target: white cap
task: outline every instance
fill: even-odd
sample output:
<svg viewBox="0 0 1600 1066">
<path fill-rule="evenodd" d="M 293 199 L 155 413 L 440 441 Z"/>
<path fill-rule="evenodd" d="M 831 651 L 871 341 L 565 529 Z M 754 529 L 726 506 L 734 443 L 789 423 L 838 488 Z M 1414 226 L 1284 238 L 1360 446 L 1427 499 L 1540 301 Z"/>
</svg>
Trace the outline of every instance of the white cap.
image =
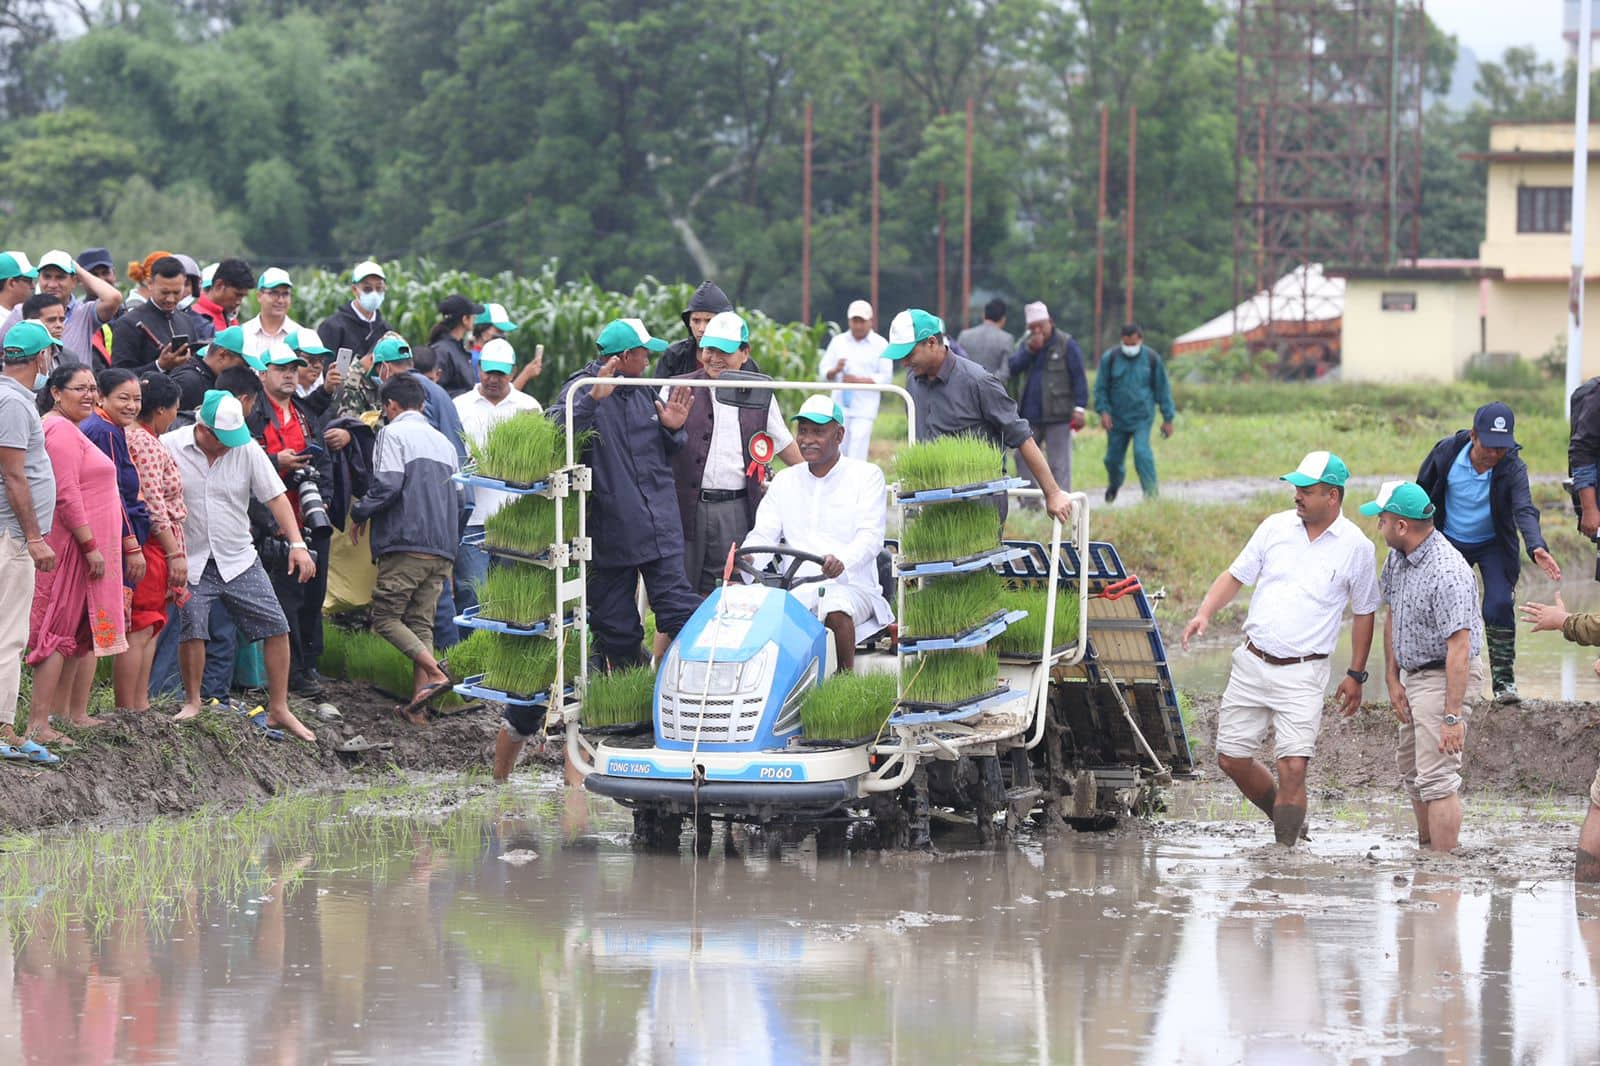
<svg viewBox="0 0 1600 1066">
<path fill-rule="evenodd" d="M 502 338 L 494 338 L 483 346 L 479 354 L 479 367 L 481 372 L 496 372 L 509 374 L 515 369 L 516 353 L 510 342 Z"/>
<path fill-rule="evenodd" d="M 213 262 L 202 269 L 200 275 L 200 281 L 202 290 L 208 290 L 212 287 L 215 274 L 220 264 Z"/>
<path fill-rule="evenodd" d="M 20 269 L 21 274 L 25 275 L 36 269 L 25 253 L 15 250 L 5 250 L 4 254 L 12 256 Z"/>
<path fill-rule="evenodd" d="M 52 249 L 43 255 L 38 264 L 39 269 L 48 266 L 54 267 L 68 274 L 77 274 L 77 267 L 70 253 L 59 249 Z"/>
<path fill-rule="evenodd" d="M 1025 304 L 1024 311 L 1024 317 L 1025 323 L 1030 325 L 1035 322 L 1044 321 L 1049 321 L 1050 317 L 1047 305 L 1040 300 Z"/>
<path fill-rule="evenodd" d="M 739 315 L 731 311 L 724 311 L 716 314 L 708 323 L 699 343 L 700 348 L 712 347 L 727 353 L 733 353 L 748 342 L 749 336 L 748 326 Z"/>
<path fill-rule="evenodd" d="M 258 290 L 263 291 L 280 287 L 294 288 L 293 283 L 287 271 L 277 267 L 270 267 L 263 271 L 258 280 Z"/>
<path fill-rule="evenodd" d="M 380 279 L 386 281 L 386 276 L 381 266 L 373 260 L 365 260 L 356 264 L 351 273 L 350 280 L 351 284 L 357 284 L 365 278 L 375 276 Z"/>
<path fill-rule="evenodd" d="M 869 321 L 873 320 L 873 306 L 867 301 L 860 298 L 850 303 L 846 316 L 847 320 L 859 318 Z"/>
</svg>

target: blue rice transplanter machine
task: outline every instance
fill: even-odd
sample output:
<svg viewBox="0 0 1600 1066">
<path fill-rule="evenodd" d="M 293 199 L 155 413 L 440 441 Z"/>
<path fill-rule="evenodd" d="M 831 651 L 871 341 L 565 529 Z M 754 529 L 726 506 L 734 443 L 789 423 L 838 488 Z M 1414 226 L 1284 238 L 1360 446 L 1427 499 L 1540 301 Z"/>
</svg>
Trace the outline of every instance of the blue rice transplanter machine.
<svg viewBox="0 0 1600 1066">
<path fill-rule="evenodd" d="M 1003 656 L 990 690 L 954 705 L 897 703 L 878 735 L 853 741 L 817 741 L 801 735 L 800 704 L 836 670 L 832 634 L 791 594 L 801 563 L 815 559 L 779 545 L 741 550 L 739 566 L 759 578 L 752 584 L 729 583 L 710 594 L 665 653 L 656 678 L 651 722 L 636 727 L 584 728 L 580 696 L 589 674 L 585 590 L 587 469 L 576 464 L 569 405 L 567 468 L 551 477 L 560 487 L 556 506 L 579 506 L 579 538 L 550 553 L 580 568 L 576 580 L 559 580 L 557 609 L 545 631 L 559 641 L 579 639 L 584 662 L 576 679 L 561 676 L 523 712 L 544 712 L 543 727 L 566 726 L 566 757 L 590 791 L 613 798 L 635 811 L 635 839 L 648 846 L 676 848 L 686 820 L 694 827 L 698 846 L 709 846 L 712 818 L 774 826 L 811 825 L 840 837 L 854 824 L 880 847 L 927 846 L 932 813 L 971 819 L 985 842 L 1035 816 L 1046 825 L 1106 826 L 1127 813 L 1154 809 L 1158 786 L 1193 770 L 1193 761 L 1149 599 L 1110 545 L 1088 540 L 1088 498 L 1075 493 L 1069 541 L 1053 519 L 1050 543 L 1005 541 L 970 559 L 910 565 L 895 558 L 890 598 L 902 618 L 907 584 L 988 567 L 1018 586 L 1047 589 L 1045 639 L 1036 653 Z M 901 696 L 922 653 L 982 646 L 1022 616 L 997 613 L 977 628 L 949 637 L 895 640 L 892 633 L 859 634 L 856 672 L 895 672 Z M 1016 477 L 985 484 L 889 495 L 902 514 L 927 503 L 1008 494 L 1014 499 L 1040 496 Z M 1057 587 L 1075 587 L 1080 611 L 1074 639 L 1051 647 Z M 817 383 L 761 381 L 743 400 L 763 403 L 769 389 L 816 391 Z M 851 386 L 899 395 L 906 405 L 908 438 L 914 439 L 915 411 L 911 397 L 897 385 Z M 618 387 L 662 387 L 659 380 L 610 378 Z M 778 572 L 755 572 L 750 555 L 776 559 Z M 469 683 L 462 691 L 491 700 L 500 695 Z M 717 402 L 741 402 L 732 396 L 724 380 Z M 673 383 L 706 389 L 718 382 L 693 380 Z"/>
</svg>

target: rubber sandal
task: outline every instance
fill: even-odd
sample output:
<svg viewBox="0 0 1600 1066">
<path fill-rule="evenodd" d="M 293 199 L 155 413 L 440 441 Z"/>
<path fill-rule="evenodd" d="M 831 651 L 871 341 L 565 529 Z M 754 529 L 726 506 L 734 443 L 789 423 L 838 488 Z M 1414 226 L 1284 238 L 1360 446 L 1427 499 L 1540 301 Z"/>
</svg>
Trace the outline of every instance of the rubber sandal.
<svg viewBox="0 0 1600 1066">
<path fill-rule="evenodd" d="M 401 708 L 401 714 L 410 719 L 414 713 L 421 711 L 428 703 L 442 695 L 450 689 L 451 683 L 448 679 L 423 688 L 412 700 Z"/>
<path fill-rule="evenodd" d="M 17 747 L 9 744 L 0 743 L 0 760 L 19 761 L 29 761 L 29 756 Z"/>
<path fill-rule="evenodd" d="M 269 739 L 276 741 L 282 741 L 285 737 L 284 731 L 268 724 L 266 708 L 258 707 L 245 715 L 246 719 Z"/>
<path fill-rule="evenodd" d="M 376 742 L 368 741 L 361 733 L 340 741 L 332 746 L 334 751 L 342 753 L 360 753 L 373 750 L 384 750 L 393 748 L 394 744 L 388 741 Z"/>
<path fill-rule="evenodd" d="M 321 721 L 329 723 L 338 723 L 344 720 L 341 712 L 338 708 L 327 702 L 320 702 L 313 709 L 313 715 Z"/>
<path fill-rule="evenodd" d="M 62 761 L 59 756 L 53 754 L 37 742 L 29 740 L 15 748 L 20 752 L 31 762 L 42 765 L 51 766 L 57 765 Z"/>
</svg>

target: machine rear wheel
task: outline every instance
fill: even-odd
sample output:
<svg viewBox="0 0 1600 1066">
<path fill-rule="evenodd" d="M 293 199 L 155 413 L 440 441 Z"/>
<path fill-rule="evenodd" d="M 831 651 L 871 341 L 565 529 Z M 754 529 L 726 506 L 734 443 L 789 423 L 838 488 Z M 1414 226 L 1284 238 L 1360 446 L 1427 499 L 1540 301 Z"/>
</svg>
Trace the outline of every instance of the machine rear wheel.
<svg viewBox="0 0 1600 1066">
<path fill-rule="evenodd" d="M 679 849 L 684 820 L 681 815 L 667 813 L 646 808 L 636 808 L 634 812 L 633 845 L 649 851 L 675 852 Z"/>
</svg>

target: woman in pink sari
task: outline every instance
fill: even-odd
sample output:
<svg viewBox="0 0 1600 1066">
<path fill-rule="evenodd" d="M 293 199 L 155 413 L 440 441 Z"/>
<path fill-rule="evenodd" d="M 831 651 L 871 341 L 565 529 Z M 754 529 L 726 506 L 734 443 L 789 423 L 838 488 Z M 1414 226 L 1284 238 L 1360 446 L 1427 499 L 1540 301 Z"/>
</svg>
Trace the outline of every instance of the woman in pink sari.
<svg viewBox="0 0 1600 1066">
<path fill-rule="evenodd" d="M 97 392 L 92 372 L 86 367 L 71 365 L 55 369 L 40 396 L 46 449 L 54 469 L 57 491 L 57 517 L 47 538 L 59 561 L 53 573 L 38 573 L 30 618 L 28 665 L 33 666 L 33 689 L 27 728 L 29 739 L 52 744 L 67 739 L 51 727 L 50 716 L 62 712 L 74 726 L 98 725 L 88 714 L 88 702 L 95 671 L 94 658 L 117 655 L 127 650 L 122 560 L 124 522 L 114 463 L 81 432 L 78 425 L 94 412 Z"/>
</svg>

